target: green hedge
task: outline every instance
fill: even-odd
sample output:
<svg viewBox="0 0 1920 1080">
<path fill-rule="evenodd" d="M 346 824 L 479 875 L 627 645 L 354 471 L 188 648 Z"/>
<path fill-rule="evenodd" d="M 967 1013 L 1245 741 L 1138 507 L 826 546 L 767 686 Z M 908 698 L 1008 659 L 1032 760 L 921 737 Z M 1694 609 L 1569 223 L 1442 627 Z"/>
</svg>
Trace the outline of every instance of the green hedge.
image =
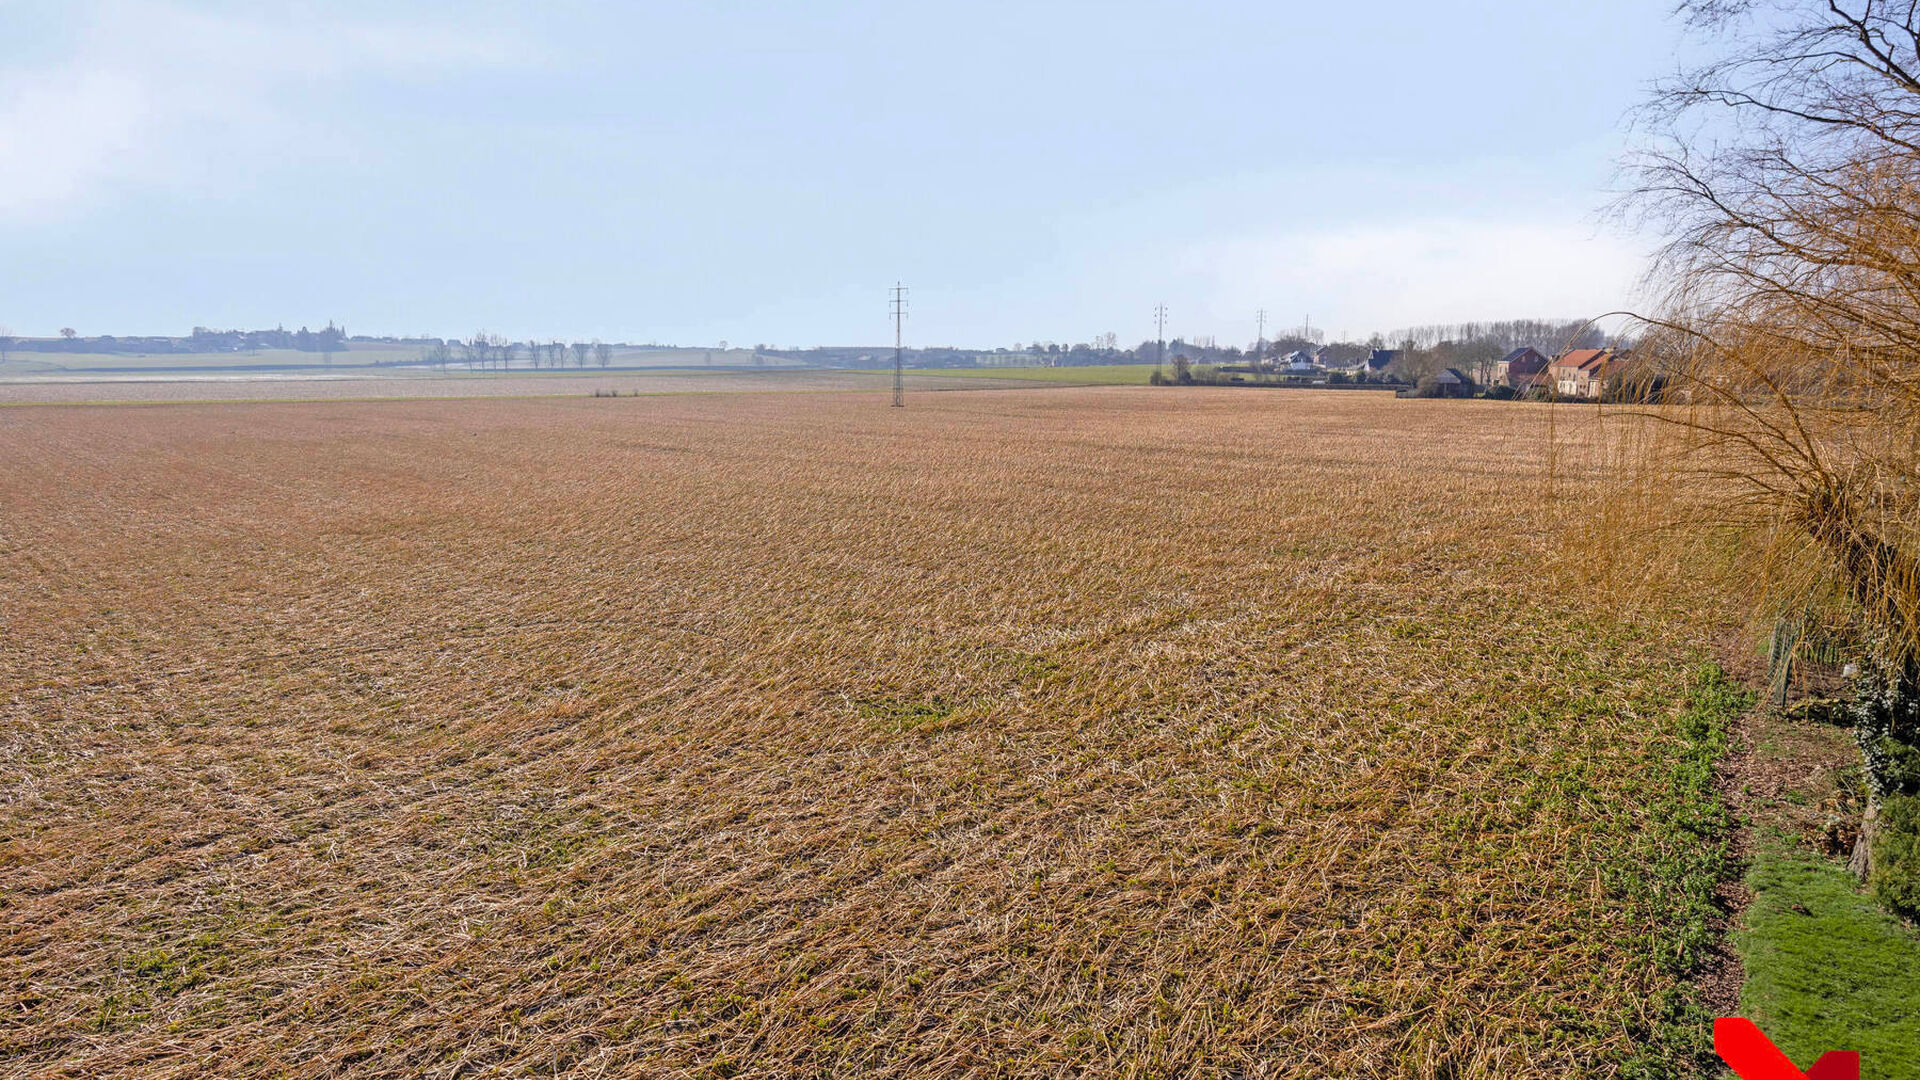
<svg viewBox="0 0 1920 1080">
<path fill-rule="evenodd" d="M 1878 812 L 1878 827 L 1872 850 L 1872 872 L 1869 884 L 1875 897 L 1890 910 L 1910 916 L 1920 915 L 1920 798 L 1906 795 L 1897 795 L 1882 800 Z"/>
</svg>

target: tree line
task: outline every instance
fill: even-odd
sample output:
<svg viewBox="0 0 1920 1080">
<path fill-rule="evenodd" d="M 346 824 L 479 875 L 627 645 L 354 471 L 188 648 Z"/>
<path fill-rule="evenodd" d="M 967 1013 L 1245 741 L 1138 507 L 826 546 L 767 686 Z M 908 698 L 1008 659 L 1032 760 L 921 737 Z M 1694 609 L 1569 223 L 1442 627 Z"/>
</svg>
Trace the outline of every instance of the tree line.
<svg viewBox="0 0 1920 1080">
<path fill-rule="evenodd" d="M 510 370 L 517 364 L 525 368 L 536 369 L 543 367 L 557 369 L 565 367 L 570 358 L 574 367 L 584 369 L 590 359 L 602 369 L 610 366 L 615 354 L 615 346 L 598 340 L 568 343 L 557 340 L 517 342 L 480 331 L 465 340 L 435 343 L 426 347 L 421 355 L 424 362 L 445 368 L 457 362 L 468 368 Z"/>
<path fill-rule="evenodd" d="M 249 351 L 268 349 L 330 354 L 346 351 L 348 339 L 344 328 L 330 324 L 316 331 L 304 326 L 291 332 L 280 326 L 271 330 L 216 330 L 197 326 L 187 337 L 151 336 L 80 335 L 73 327 L 62 327 L 55 338 L 18 337 L 10 333 L 0 333 L 0 352 L 127 354 L 159 355 Z"/>
</svg>

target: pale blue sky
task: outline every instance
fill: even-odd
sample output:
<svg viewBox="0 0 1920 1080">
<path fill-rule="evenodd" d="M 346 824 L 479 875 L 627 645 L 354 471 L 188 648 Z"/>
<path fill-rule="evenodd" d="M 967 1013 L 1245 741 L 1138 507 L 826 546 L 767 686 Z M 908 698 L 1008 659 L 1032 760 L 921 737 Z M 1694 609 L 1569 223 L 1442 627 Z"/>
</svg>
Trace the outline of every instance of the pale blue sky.
<svg viewBox="0 0 1920 1080">
<path fill-rule="evenodd" d="M 1154 302 L 1170 305 L 1169 333 L 1251 339 L 1254 309 L 1352 334 L 1419 322 L 1584 314 L 1628 304 L 1647 243 L 1600 223 L 1631 106 L 1676 53 L 1668 0 L 1315 3 L 610 3 L 316 4 L 0 0 L 0 321 L 19 333 L 184 333 L 189 327 L 343 323 L 353 331 L 783 344 L 862 343 L 890 338 L 885 291 L 897 277 L 913 287 L 912 342 L 965 345 L 1149 337 Z"/>
</svg>

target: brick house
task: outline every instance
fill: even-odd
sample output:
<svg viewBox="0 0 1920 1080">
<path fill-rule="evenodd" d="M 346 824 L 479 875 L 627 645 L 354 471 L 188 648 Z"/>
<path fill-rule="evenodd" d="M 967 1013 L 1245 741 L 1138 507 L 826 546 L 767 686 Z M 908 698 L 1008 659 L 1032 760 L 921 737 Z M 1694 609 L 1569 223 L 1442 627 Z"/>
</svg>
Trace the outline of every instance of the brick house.
<svg viewBox="0 0 1920 1080">
<path fill-rule="evenodd" d="M 1522 347 L 1514 350 L 1494 364 L 1492 384 L 1510 386 L 1517 393 L 1524 393 L 1537 387 L 1544 387 L 1547 382 L 1546 372 L 1551 362 L 1548 357 L 1531 347 Z"/>
<path fill-rule="evenodd" d="M 1621 370 L 1627 359 L 1627 353 L 1608 349 L 1579 349 L 1570 351 L 1554 359 L 1548 370 L 1554 396 L 1564 399 L 1599 400 L 1602 396 L 1607 378 Z"/>
</svg>

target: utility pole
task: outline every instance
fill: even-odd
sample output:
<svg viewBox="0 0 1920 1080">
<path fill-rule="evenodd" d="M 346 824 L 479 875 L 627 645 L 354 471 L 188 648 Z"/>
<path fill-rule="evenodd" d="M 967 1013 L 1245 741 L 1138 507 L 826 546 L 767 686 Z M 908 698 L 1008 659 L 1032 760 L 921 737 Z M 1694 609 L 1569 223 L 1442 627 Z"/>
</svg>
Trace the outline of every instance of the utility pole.
<svg viewBox="0 0 1920 1080">
<path fill-rule="evenodd" d="M 1156 306 L 1155 310 L 1157 342 L 1156 357 L 1156 377 L 1161 376 L 1165 350 L 1164 329 L 1167 313 L 1166 305 L 1162 303 Z"/>
<path fill-rule="evenodd" d="M 891 310 L 896 326 L 896 353 L 895 357 L 892 408 L 904 408 L 903 385 L 903 324 L 907 311 L 907 288 L 897 282 L 892 291 Z"/>
</svg>

